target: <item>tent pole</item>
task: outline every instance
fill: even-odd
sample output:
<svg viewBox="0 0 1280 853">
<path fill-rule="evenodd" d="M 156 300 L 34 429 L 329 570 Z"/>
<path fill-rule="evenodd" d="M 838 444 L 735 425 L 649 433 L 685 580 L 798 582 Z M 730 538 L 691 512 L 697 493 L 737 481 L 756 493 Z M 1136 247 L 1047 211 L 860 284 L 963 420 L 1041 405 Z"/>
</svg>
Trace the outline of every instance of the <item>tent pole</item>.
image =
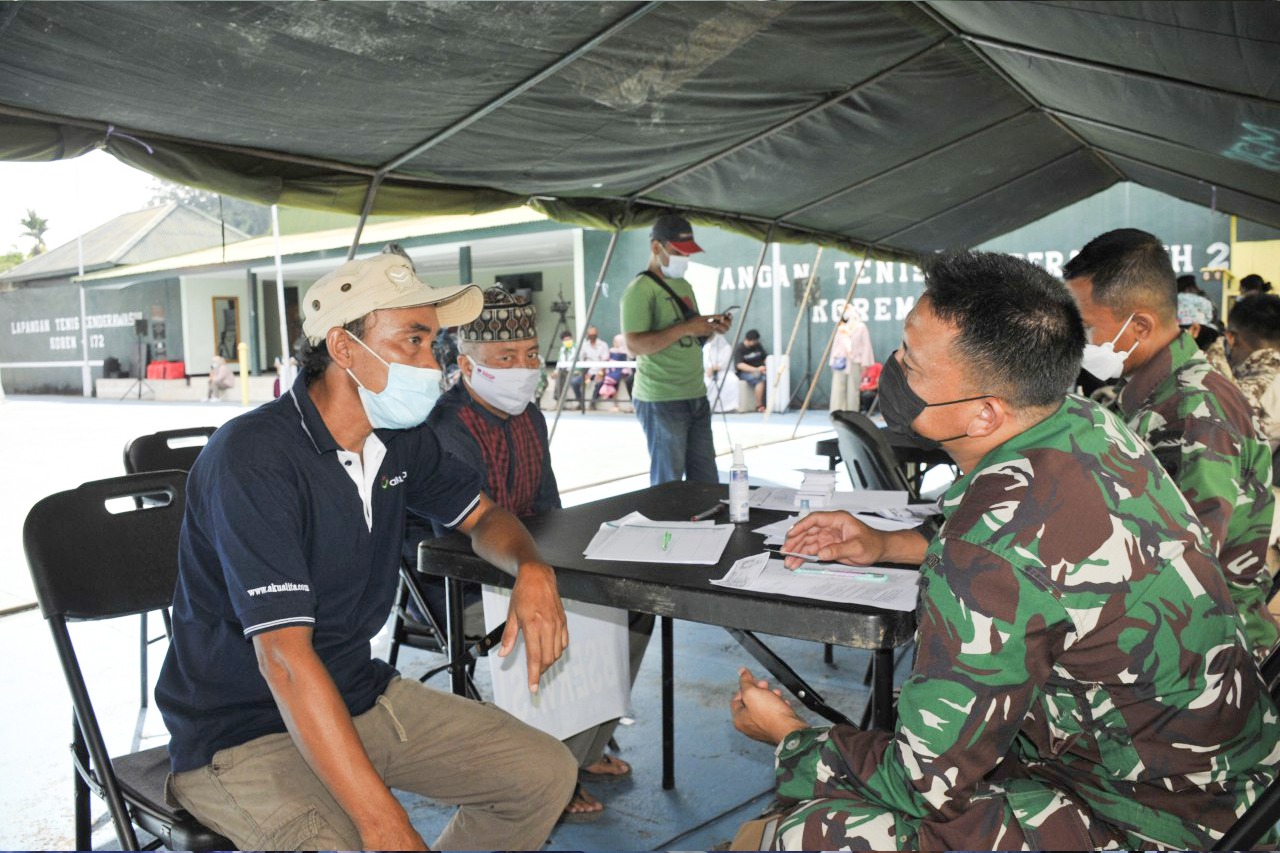
<svg viewBox="0 0 1280 853">
<path fill-rule="evenodd" d="M 724 383 L 730 373 L 734 373 L 736 382 L 736 366 L 733 360 L 733 355 L 741 339 L 748 314 L 758 283 L 762 266 L 766 257 L 774 230 L 775 223 L 771 223 L 766 233 L 759 258 L 755 267 L 753 279 L 745 304 L 741 310 L 734 340 L 731 348 L 730 363 L 729 369 L 723 373 L 717 386 L 715 398 L 721 405 L 723 414 L 723 404 L 721 396 Z M 726 417 L 725 423 L 728 436 L 728 425 Z M 777 281 L 772 285 L 777 287 Z"/>
<path fill-rule="evenodd" d="M 812 395 L 821 376 L 821 366 L 815 372 L 804 400 L 792 433 L 792 439 L 796 436 L 810 401 Z M 863 254 L 844 301 L 846 308 L 852 299 L 858 283 L 870 255 Z M 837 318 L 818 364 L 825 365 L 834 343 L 834 339 L 839 329 L 839 323 Z"/>
<path fill-rule="evenodd" d="M 352 260 L 360 243 L 364 227 L 373 207 L 376 196 L 384 177 L 384 173 L 380 171 L 371 178 L 362 209 L 355 231 L 352 243 L 347 255 L 347 261 Z"/>
<path fill-rule="evenodd" d="M 799 328 L 809 304 L 809 296 L 817 276 L 817 271 L 824 249 L 819 245 L 811 270 L 787 346 L 785 352 L 785 357 L 789 369 L 790 357 Z M 776 394 L 781 378 L 780 372 L 774 376 L 773 393 Z M 772 407 L 767 405 L 764 420 L 767 423 Z"/>
<path fill-rule="evenodd" d="M 598 301 L 602 286 L 622 230 L 620 226 L 611 236 L 595 285 L 585 320 L 577 337 L 569 369 L 565 376 L 565 381 L 558 396 L 556 412 L 548 437 L 548 445 L 554 437 L 563 408 L 565 397 L 571 387 L 574 370 L 579 359 L 581 347 Z M 584 382 L 584 395 L 583 406 L 585 410 L 585 386 Z"/>
<path fill-rule="evenodd" d="M 279 332 L 281 352 L 281 365 L 278 372 L 281 395 L 287 393 L 292 384 L 293 372 L 290 353 L 291 343 L 288 338 L 288 327 L 286 315 L 285 285 L 283 275 L 280 234 L 278 219 L 278 205 L 271 205 L 272 232 L 273 236 Z"/>
<path fill-rule="evenodd" d="M 91 397 L 93 389 L 89 360 L 86 313 L 86 293 L 84 283 L 80 282 L 79 287 L 80 315 L 79 320 L 81 335 L 82 357 L 81 367 L 82 381 L 82 393 L 84 397 Z M 77 234 L 77 255 L 78 277 L 83 278 L 84 272 L 82 235 Z"/>
</svg>

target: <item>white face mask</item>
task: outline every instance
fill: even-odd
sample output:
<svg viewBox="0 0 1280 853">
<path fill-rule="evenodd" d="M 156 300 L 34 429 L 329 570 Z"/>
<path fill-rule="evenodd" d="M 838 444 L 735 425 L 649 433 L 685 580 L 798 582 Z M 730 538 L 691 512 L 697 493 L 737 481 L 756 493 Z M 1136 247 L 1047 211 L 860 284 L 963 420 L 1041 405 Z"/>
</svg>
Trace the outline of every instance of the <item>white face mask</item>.
<svg viewBox="0 0 1280 853">
<path fill-rule="evenodd" d="M 687 270 L 690 259 L 686 256 L 670 254 L 667 264 L 660 266 L 661 272 L 664 278 L 683 278 Z"/>
<path fill-rule="evenodd" d="M 1082 368 L 1101 381 L 1105 381 L 1118 378 L 1122 375 L 1125 362 L 1142 341 L 1136 339 L 1130 350 L 1122 353 L 1115 352 L 1115 344 L 1134 317 L 1132 313 L 1111 341 L 1101 345 L 1090 343 L 1085 345 L 1082 357 Z"/>
<path fill-rule="evenodd" d="M 532 401 L 541 377 L 541 370 L 534 368 L 492 368 L 471 360 L 472 368 L 471 374 L 464 377 L 467 384 L 483 401 L 513 417 L 521 414 Z"/>
<path fill-rule="evenodd" d="M 348 368 L 348 373 L 358 386 L 358 393 L 371 426 L 383 429 L 408 429 L 423 424 L 440 395 L 442 372 L 436 369 L 415 367 L 399 363 L 388 363 L 360 339 L 348 332 L 349 336 L 389 368 L 386 386 L 381 392 L 374 393 L 368 390 Z"/>
</svg>

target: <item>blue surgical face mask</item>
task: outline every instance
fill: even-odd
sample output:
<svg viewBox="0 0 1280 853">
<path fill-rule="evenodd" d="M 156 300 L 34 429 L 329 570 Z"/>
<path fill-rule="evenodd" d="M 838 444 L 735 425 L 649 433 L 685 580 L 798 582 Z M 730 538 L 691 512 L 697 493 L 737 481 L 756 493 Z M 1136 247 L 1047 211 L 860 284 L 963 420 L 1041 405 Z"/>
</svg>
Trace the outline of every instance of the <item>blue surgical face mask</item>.
<svg viewBox="0 0 1280 853">
<path fill-rule="evenodd" d="M 370 423 L 376 429 L 408 429 L 424 423 L 441 393 L 442 372 L 436 369 L 415 367 L 399 363 L 388 363 L 357 337 L 348 332 L 349 336 L 367 350 L 388 368 L 387 384 L 383 391 L 375 393 L 368 390 L 348 369 L 348 373 L 357 384 L 359 396 Z"/>
</svg>

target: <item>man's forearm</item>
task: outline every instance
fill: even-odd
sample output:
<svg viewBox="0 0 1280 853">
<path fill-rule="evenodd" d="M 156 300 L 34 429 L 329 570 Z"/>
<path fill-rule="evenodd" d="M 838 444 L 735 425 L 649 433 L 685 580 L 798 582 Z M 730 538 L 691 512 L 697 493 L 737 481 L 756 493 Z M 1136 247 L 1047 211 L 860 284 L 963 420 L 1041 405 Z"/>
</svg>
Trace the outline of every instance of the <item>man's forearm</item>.
<svg viewBox="0 0 1280 853">
<path fill-rule="evenodd" d="M 685 323 L 678 323 L 664 329 L 645 332 L 634 332 L 626 333 L 626 342 L 628 350 L 637 355 L 652 355 L 670 346 L 688 333 L 685 327 Z"/>
<path fill-rule="evenodd" d="M 886 562 L 909 564 L 918 564 L 923 562 L 929 545 L 929 540 L 913 529 L 886 533 L 884 542 L 885 548 L 883 559 Z"/>
<path fill-rule="evenodd" d="M 470 534 L 473 549 L 477 555 L 501 570 L 516 576 L 520 566 L 534 562 L 542 563 L 542 559 L 532 538 L 522 524 L 511 514 L 500 507 L 494 506 L 482 516 Z"/>
</svg>

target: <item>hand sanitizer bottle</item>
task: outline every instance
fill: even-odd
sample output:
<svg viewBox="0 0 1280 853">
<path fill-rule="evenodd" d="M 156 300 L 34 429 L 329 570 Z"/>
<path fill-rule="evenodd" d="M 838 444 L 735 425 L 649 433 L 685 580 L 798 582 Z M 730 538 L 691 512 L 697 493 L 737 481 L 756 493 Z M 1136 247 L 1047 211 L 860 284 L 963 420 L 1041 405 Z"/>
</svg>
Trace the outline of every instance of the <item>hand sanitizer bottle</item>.
<svg viewBox="0 0 1280 853">
<path fill-rule="evenodd" d="M 733 523 L 748 522 L 750 493 L 749 488 L 748 471 L 743 458 L 743 451 L 741 445 L 735 444 L 733 450 L 733 463 L 730 469 L 729 484 L 729 520 Z"/>
</svg>

